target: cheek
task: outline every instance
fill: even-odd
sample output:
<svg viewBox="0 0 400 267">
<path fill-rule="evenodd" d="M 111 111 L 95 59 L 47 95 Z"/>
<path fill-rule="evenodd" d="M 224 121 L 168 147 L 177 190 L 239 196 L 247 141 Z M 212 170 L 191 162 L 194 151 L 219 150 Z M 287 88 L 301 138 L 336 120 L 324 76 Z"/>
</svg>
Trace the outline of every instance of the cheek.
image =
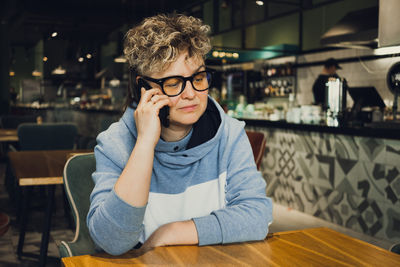
<svg viewBox="0 0 400 267">
<path fill-rule="evenodd" d="M 208 91 L 203 91 L 205 92 L 199 92 L 198 96 L 200 100 L 200 102 L 203 106 L 207 105 L 208 97 Z"/>
<path fill-rule="evenodd" d="M 171 108 L 176 106 L 179 100 L 179 96 L 175 96 L 177 97 L 169 97 L 170 102 L 171 106 L 170 106 Z"/>
</svg>

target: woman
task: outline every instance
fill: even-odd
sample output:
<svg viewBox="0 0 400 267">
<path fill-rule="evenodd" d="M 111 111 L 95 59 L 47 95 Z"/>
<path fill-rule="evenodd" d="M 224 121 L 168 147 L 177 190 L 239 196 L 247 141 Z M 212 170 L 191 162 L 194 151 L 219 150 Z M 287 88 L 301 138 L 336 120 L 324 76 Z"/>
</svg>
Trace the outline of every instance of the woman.
<svg viewBox="0 0 400 267">
<path fill-rule="evenodd" d="M 91 204 L 87 219 L 89 230 L 94 242 L 102 249 L 111 254 L 121 254 L 142 244 L 146 248 L 168 245 L 191 244 L 205 245 L 265 239 L 272 217 L 272 204 L 265 194 L 265 182 L 256 168 L 250 144 L 244 130 L 244 123 L 226 116 L 222 109 L 208 94 L 211 81 L 211 74 L 204 65 L 204 58 L 211 48 L 209 37 L 209 27 L 202 24 L 199 19 L 175 14 L 170 16 L 160 15 L 145 19 L 140 25 L 129 30 L 126 36 L 124 52 L 134 73 L 132 81 L 133 87 L 128 96 L 129 105 L 120 120 L 98 136 L 95 150 L 96 170 L 93 175 L 95 187 L 91 195 Z M 166 112 L 164 107 L 169 107 L 169 112 L 161 122 L 159 114 Z"/>
</svg>

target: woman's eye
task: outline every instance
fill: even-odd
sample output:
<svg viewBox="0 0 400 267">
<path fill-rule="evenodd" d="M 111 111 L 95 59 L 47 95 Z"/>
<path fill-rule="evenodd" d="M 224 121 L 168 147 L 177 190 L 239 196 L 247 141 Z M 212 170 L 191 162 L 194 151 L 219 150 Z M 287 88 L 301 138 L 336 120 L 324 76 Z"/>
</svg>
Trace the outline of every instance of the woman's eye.
<svg viewBox="0 0 400 267">
<path fill-rule="evenodd" d="M 176 87 L 180 84 L 177 83 L 173 83 L 175 84 L 169 84 L 165 85 L 165 87 L 172 88 Z"/>
<path fill-rule="evenodd" d="M 164 88 L 174 88 L 179 87 L 179 85 L 183 82 L 179 80 L 181 79 L 171 78 L 173 79 L 170 79 L 164 82 Z"/>
<path fill-rule="evenodd" d="M 194 77 L 194 79 L 195 82 L 200 82 L 204 80 L 205 79 L 205 75 L 203 74 L 200 75 Z"/>
</svg>

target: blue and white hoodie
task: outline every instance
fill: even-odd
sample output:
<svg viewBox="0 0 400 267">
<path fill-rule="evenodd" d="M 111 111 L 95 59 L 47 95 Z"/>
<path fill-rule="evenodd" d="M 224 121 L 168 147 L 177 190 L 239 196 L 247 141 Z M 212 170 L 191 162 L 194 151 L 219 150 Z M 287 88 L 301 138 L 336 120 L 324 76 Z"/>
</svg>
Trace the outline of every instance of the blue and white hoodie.
<svg viewBox="0 0 400 267">
<path fill-rule="evenodd" d="M 199 145 L 186 149 L 193 130 L 182 140 L 175 142 L 166 142 L 160 139 L 156 146 L 148 204 L 142 207 L 134 207 L 122 200 L 114 191 L 114 186 L 129 158 L 136 141 L 137 133 L 132 108 L 127 108 L 121 119 L 97 137 L 98 144 L 95 148 L 96 170 L 92 176 L 95 183 L 94 189 L 90 197 L 91 203 L 87 218 L 87 224 L 92 238 L 96 245 L 108 253 L 116 255 L 121 254 L 131 249 L 140 242 L 144 242 L 158 227 L 167 223 L 192 219 L 195 224 L 198 234 L 199 245 L 227 243 L 264 239 L 268 232 L 268 227 L 272 220 L 272 203 L 265 193 L 266 184 L 255 164 L 251 147 L 244 129 L 244 123 L 226 115 L 223 110 L 215 101 L 211 100 L 207 102 L 217 107 L 221 121 L 214 137 Z"/>
</svg>

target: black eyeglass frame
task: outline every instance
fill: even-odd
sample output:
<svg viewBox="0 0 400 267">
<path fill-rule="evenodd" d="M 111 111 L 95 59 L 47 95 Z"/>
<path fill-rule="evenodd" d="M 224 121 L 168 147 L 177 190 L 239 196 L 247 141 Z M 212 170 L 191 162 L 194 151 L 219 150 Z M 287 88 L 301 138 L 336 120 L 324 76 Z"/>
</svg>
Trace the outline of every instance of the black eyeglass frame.
<svg viewBox="0 0 400 267">
<path fill-rule="evenodd" d="M 190 81 L 191 85 L 192 85 L 193 89 L 199 92 L 205 91 L 210 89 L 212 82 L 213 75 L 215 71 L 211 69 L 207 68 L 205 69 L 207 70 L 197 72 L 192 75 L 188 77 L 178 76 L 180 75 L 171 76 L 159 79 L 155 79 L 147 76 L 140 76 L 145 80 L 150 81 L 155 83 L 160 86 L 161 89 L 163 93 L 169 97 L 172 97 L 180 95 L 184 90 L 186 86 L 187 81 Z M 163 85 L 166 80 L 170 79 L 173 78 L 178 78 L 182 80 L 183 80 L 182 86 L 180 92 L 176 94 L 172 95 L 167 94 L 164 90 Z M 209 87 L 205 89 L 200 90 L 196 89 L 193 83 L 193 80 L 195 76 L 200 74 L 203 73 L 210 73 L 210 78 Z"/>
</svg>

